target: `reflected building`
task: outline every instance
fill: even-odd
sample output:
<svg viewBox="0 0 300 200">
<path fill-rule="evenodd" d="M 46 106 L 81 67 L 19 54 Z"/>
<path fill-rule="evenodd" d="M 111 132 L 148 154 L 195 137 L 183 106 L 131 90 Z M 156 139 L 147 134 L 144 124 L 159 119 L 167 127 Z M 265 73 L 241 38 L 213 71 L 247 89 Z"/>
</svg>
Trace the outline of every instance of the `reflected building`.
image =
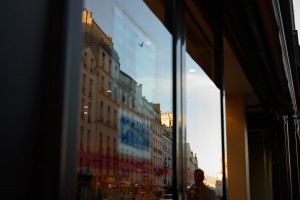
<svg viewBox="0 0 300 200">
<path fill-rule="evenodd" d="M 170 185 L 169 184 L 172 180 L 171 181 L 172 175 L 171 177 L 172 171 L 172 160 L 173 148 L 172 150 L 173 142 L 173 113 L 169 112 L 167 112 L 161 114 L 161 123 L 163 124 L 164 128 L 164 135 L 163 139 L 164 147 L 164 161 L 169 165 L 171 166 L 167 166 L 167 181 L 166 185 Z M 186 175 L 187 173 L 187 183 L 191 186 L 194 182 L 194 178 L 193 174 L 194 170 L 198 168 L 198 161 L 196 153 L 192 151 L 189 143 L 187 143 L 186 146 L 187 170 Z"/>
<path fill-rule="evenodd" d="M 80 146 L 78 156 L 78 161 L 77 170 L 80 176 L 89 175 L 89 182 L 94 188 L 97 184 L 104 188 L 107 183 L 112 184 L 119 176 L 119 156 L 118 151 L 119 147 L 118 138 L 118 118 L 119 114 L 118 93 L 118 83 L 120 67 L 119 58 L 118 54 L 113 48 L 112 38 L 106 35 L 95 22 L 92 17 L 92 13 L 85 9 L 82 13 L 83 41 L 81 66 L 82 66 L 81 80 L 80 131 Z M 90 194 L 87 191 L 87 196 Z"/>
<path fill-rule="evenodd" d="M 199 168 L 198 163 L 197 155 L 191 150 L 190 145 L 188 142 L 186 145 L 186 150 L 187 154 L 186 159 L 187 157 L 187 183 L 190 187 L 193 183 L 194 185 L 194 170 L 198 169 Z"/>
<path fill-rule="evenodd" d="M 161 118 L 160 105 L 158 104 L 146 104 L 144 108 L 146 108 L 145 113 L 149 116 L 151 116 L 151 125 L 150 123 L 151 129 L 151 161 L 150 163 L 152 167 L 152 172 L 151 183 L 156 186 L 162 186 L 163 184 L 163 176 L 164 172 L 163 167 L 163 153 L 162 155 L 163 144 L 162 139 L 163 131 L 161 123 Z"/>
<path fill-rule="evenodd" d="M 164 181 L 164 185 L 167 187 L 171 187 L 172 181 L 172 177 L 173 169 L 172 164 L 173 146 L 173 131 L 172 127 L 168 127 L 164 125 L 163 128 L 163 156 L 164 170 L 165 176 Z"/>
<path fill-rule="evenodd" d="M 161 123 L 167 127 L 170 128 L 174 127 L 173 126 L 173 114 L 170 112 L 165 112 L 167 113 L 162 113 L 161 116 Z"/>
<path fill-rule="evenodd" d="M 165 174 L 164 182 L 164 186 L 169 187 L 171 186 L 172 180 L 173 167 L 172 163 L 173 153 L 173 114 L 169 112 L 167 112 L 161 114 L 161 123 L 163 126 L 163 158 Z"/>
<path fill-rule="evenodd" d="M 142 85 L 138 85 L 137 82 L 124 72 L 120 71 L 119 90 L 120 98 L 119 107 L 120 105 L 119 120 L 120 127 L 119 134 L 119 140 L 120 168 L 121 176 L 129 181 L 136 183 L 140 183 L 144 182 L 149 183 L 149 173 L 150 153 L 151 119 L 148 115 L 144 114 L 144 110 L 145 104 L 149 104 L 142 96 Z"/>
<path fill-rule="evenodd" d="M 131 191 L 134 187 L 162 186 L 171 185 L 172 177 L 172 131 L 171 126 L 167 127 L 162 125 L 162 116 L 159 103 L 150 103 L 142 94 L 142 84 L 138 84 L 132 77 L 120 69 L 120 59 L 118 54 L 113 47 L 112 37 L 106 35 L 93 19 L 92 14 L 85 8 L 82 13 L 83 43 L 81 64 L 82 68 L 81 79 L 80 132 L 77 170 L 80 187 L 80 195 L 93 196 L 93 191 L 101 190 L 102 192 L 117 191 Z"/>
</svg>

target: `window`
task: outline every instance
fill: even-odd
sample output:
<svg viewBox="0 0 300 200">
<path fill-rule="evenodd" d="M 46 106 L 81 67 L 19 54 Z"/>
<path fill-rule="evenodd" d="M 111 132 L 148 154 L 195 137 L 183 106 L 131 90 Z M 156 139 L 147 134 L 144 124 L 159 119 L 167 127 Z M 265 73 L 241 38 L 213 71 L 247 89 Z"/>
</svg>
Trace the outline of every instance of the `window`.
<svg viewBox="0 0 300 200">
<path fill-rule="evenodd" d="M 87 75 L 83 74 L 82 79 L 82 94 L 85 95 L 86 89 L 85 90 L 86 86 L 86 76 Z"/>
<path fill-rule="evenodd" d="M 91 122 L 92 110 L 92 104 L 90 101 L 88 104 L 88 122 L 92 123 Z"/>
<path fill-rule="evenodd" d="M 93 92 L 93 81 L 94 80 L 90 79 L 89 88 L 89 98 L 92 98 Z"/>
<path fill-rule="evenodd" d="M 87 54 L 85 51 L 83 54 L 83 66 L 86 70 L 87 66 Z"/>
<path fill-rule="evenodd" d="M 113 119 L 114 126 L 116 127 L 117 123 L 117 112 L 118 111 L 114 110 Z"/>
<path fill-rule="evenodd" d="M 83 150 L 83 146 L 84 132 L 84 128 L 82 125 L 80 128 L 80 150 L 82 151 Z"/>
<path fill-rule="evenodd" d="M 105 84 L 104 76 L 101 76 L 101 86 L 100 91 L 103 92 L 104 92 L 104 82 Z"/>
<path fill-rule="evenodd" d="M 86 138 L 87 145 L 86 143 L 87 147 L 86 148 L 87 152 L 90 152 L 90 141 L 91 137 L 90 139 L 91 135 L 91 131 L 89 128 L 87 131 L 87 140 Z"/>
<path fill-rule="evenodd" d="M 107 123 L 110 123 L 110 116 L 111 108 L 112 107 L 108 106 L 107 111 Z"/>
<path fill-rule="evenodd" d="M 101 101 L 100 104 L 100 120 L 103 120 L 103 101 Z"/>
<path fill-rule="evenodd" d="M 85 99 L 83 98 L 81 98 L 81 115 L 80 115 L 82 120 L 83 118 L 84 120 L 84 115 L 86 114 L 85 111 L 86 113 L 85 108 Z"/>
<path fill-rule="evenodd" d="M 89 93 L 87 111 L 88 123 L 83 120 L 80 121 L 81 125 L 87 132 L 88 153 L 80 155 L 89 164 L 87 168 L 92 175 L 91 181 L 82 188 L 77 189 L 77 199 L 96 199 L 93 195 L 97 189 L 102 192 L 103 198 L 109 198 L 110 193 L 107 189 L 107 183 L 118 186 L 121 174 L 125 178 L 119 189 L 111 188 L 119 198 L 126 198 L 124 191 L 130 191 L 131 185 L 138 183 L 143 183 L 150 186 L 158 186 L 171 189 L 172 183 L 172 165 L 168 165 L 168 174 L 165 169 L 163 156 L 167 152 L 163 147 L 163 141 L 167 140 L 162 133 L 164 131 L 161 119 L 161 114 L 172 112 L 172 36 L 162 23 L 153 13 L 143 0 L 101 0 L 97 1 L 85 0 L 85 7 L 82 11 L 85 18 L 82 20 L 84 41 L 83 49 L 98 68 L 92 71 L 84 70 L 85 78 L 89 80 Z M 163 1 L 156 0 L 148 3 L 161 9 Z M 103 176 L 102 185 L 96 188 L 96 176 Z M 78 174 L 84 170 L 81 166 L 77 166 Z M 99 119 L 93 120 L 94 112 Z M 151 158 L 155 158 L 155 162 L 151 162 Z M 83 83 L 87 88 L 85 79 Z M 83 97 L 86 92 L 81 92 Z M 156 141 L 155 146 L 151 141 Z M 100 165 L 96 164 L 99 159 Z"/>
<path fill-rule="evenodd" d="M 118 78 L 118 75 L 119 71 L 118 73 L 118 68 L 115 64 L 114 73 L 115 73 L 114 78 Z"/>
<path fill-rule="evenodd" d="M 104 68 L 105 68 L 105 53 L 102 53 L 102 63 L 101 67 Z"/>
<path fill-rule="evenodd" d="M 113 61 L 109 60 L 109 75 L 111 75 L 112 67 L 112 62 Z"/>
<path fill-rule="evenodd" d="M 93 58 L 91 58 L 91 62 L 90 71 L 91 73 L 95 72 L 93 71 L 95 67 L 95 63 Z"/>
</svg>

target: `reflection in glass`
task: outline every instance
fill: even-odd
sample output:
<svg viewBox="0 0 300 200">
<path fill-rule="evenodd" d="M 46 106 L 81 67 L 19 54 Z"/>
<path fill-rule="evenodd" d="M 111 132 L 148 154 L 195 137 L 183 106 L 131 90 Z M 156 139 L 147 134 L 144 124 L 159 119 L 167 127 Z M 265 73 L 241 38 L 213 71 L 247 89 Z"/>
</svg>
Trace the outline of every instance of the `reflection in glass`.
<svg viewBox="0 0 300 200">
<path fill-rule="evenodd" d="M 199 168 L 203 170 L 205 178 L 203 182 L 219 196 L 222 196 L 222 161 L 221 142 L 220 99 L 220 92 L 219 90 L 206 74 L 190 56 L 186 53 L 187 81 L 187 136 L 188 166 L 188 175 L 187 180 L 188 188 L 195 184 L 194 177 L 194 170 Z"/>
<path fill-rule="evenodd" d="M 124 1 L 120 0 L 86 0 L 85 7 L 82 12 L 82 27 L 83 35 L 82 54 L 81 99 L 80 131 L 78 153 L 76 199 L 157 199 L 164 193 L 172 193 L 172 135 L 173 115 L 171 111 L 172 105 L 172 83 L 171 76 L 172 62 L 171 51 L 172 37 L 161 23 L 146 6 L 143 1 L 137 0 Z"/>
</svg>

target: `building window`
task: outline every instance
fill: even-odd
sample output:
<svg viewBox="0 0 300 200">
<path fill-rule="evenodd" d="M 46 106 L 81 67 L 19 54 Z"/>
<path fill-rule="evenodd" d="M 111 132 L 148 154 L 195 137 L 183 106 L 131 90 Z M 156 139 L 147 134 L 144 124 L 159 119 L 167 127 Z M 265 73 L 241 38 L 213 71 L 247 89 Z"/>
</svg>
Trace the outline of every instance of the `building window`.
<svg viewBox="0 0 300 200">
<path fill-rule="evenodd" d="M 103 101 L 101 101 L 100 104 L 100 120 L 103 120 Z"/>
<path fill-rule="evenodd" d="M 88 122 L 92 123 L 91 122 L 92 110 L 92 104 L 90 101 L 88 104 Z"/>
<path fill-rule="evenodd" d="M 95 72 L 93 71 L 95 67 L 95 62 L 93 58 L 91 58 L 91 62 L 90 71 L 91 73 Z"/>
<path fill-rule="evenodd" d="M 101 76 L 101 84 L 100 91 L 103 92 L 104 92 L 104 82 L 105 84 L 104 76 Z"/>
<path fill-rule="evenodd" d="M 80 128 L 80 150 L 82 151 L 83 150 L 83 146 L 84 132 L 84 128 L 82 125 Z"/>
<path fill-rule="evenodd" d="M 111 73 L 112 69 L 112 62 L 113 61 L 109 60 L 109 75 L 113 74 Z"/>
<path fill-rule="evenodd" d="M 81 98 L 81 112 L 80 116 L 81 114 L 81 119 L 84 119 L 85 111 L 85 99 L 83 98 Z"/>
<path fill-rule="evenodd" d="M 107 123 L 111 124 L 110 123 L 110 116 L 111 108 L 112 107 L 108 106 L 107 113 Z"/>
<path fill-rule="evenodd" d="M 126 102 L 126 98 L 122 90 L 122 102 L 125 103 Z"/>
<path fill-rule="evenodd" d="M 116 127 L 117 121 L 117 112 L 118 111 L 114 110 L 113 119 L 114 126 Z"/>
<path fill-rule="evenodd" d="M 87 68 L 87 54 L 84 50 L 83 59 L 83 66 L 86 70 Z"/>
<path fill-rule="evenodd" d="M 94 80 L 90 79 L 89 86 L 89 98 L 92 98 L 93 92 L 93 81 Z"/>
<path fill-rule="evenodd" d="M 102 56 L 102 63 L 101 67 L 104 68 L 105 68 L 105 53 L 103 51 Z"/>
<path fill-rule="evenodd" d="M 82 79 L 82 94 L 85 95 L 86 93 L 86 76 L 87 75 L 83 74 Z"/>
<path fill-rule="evenodd" d="M 87 140 L 86 138 L 87 144 L 87 152 L 90 152 L 90 144 L 91 132 L 89 128 L 87 131 Z"/>
<path fill-rule="evenodd" d="M 116 100 L 118 100 L 117 89 L 117 87 L 115 87 L 114 90 L 114 94 L 113 95 Z"/>
<path fill-rule="evenodd" d="M 115 68 L 114 73 L 115 73 L 114 77 L 117 78 L 118 76 L 118 69 L 117 71 L 118 67 L 116 65 Z"/>
</svg>

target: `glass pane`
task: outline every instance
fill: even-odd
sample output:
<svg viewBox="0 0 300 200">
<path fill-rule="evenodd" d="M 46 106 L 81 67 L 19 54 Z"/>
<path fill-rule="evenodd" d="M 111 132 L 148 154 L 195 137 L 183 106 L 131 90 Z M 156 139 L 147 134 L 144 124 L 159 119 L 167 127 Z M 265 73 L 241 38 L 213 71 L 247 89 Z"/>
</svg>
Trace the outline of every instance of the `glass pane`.
<svg viewBox="0 0 300 200">
<path fill-rule="evenodd" d="M 86 0 L 82 13 L 82 31 L 83 29 L 81 92 L 80 139 L 78 150 L 77 179 L 76 199 L 156 199 L 165 193 L 171 193 L 172 177 L 172 85 L 172 37 L 163 25 L 155 16 L 142 0 Z M 152 1 L 158 3 L 161 1 Z"/>
<path fill-rule="evenodd" d="M 216 73 L 214 51 L 213 47 L 214 41 L 214 35 L 198 7 L 201 3 L 194 1 L 187 1 L 186 13 L 187 39 L 186 68 L 186 88 L 187 116 L 187 143 L 188 161 L 187 166 L 188 172 L 187 179 L 188 195 L 189 199 L 197 199 L 202 197 L 205 199 L 214 199 L 221 198 L 222 194 L 222 163 L 221 128 L 220 91 L 214 82 Z"/>
<path fill-rule="evenodd" d="M 187 182 L 189 187 L 195 184 L 194 170 L 201 168 L 204 172 L 204 178 L 203 183 L 221 197 L 222 193 L 222 164 L 221 137 L 220 104 L 220 91 L 215 85 L 191 57 L 187 53 L 186 57 L 187 75 L 187 137 L 188 167 L 187 165 L 188 173 Z"/>
</svg>

